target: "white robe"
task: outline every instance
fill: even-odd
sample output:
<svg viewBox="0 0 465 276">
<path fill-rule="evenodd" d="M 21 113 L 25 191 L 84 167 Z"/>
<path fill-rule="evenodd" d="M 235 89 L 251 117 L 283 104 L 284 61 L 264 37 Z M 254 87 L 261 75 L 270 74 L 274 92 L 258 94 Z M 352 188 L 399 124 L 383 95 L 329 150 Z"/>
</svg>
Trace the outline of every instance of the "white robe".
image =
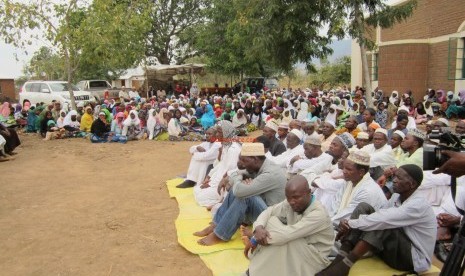
<svg viewBox="0 0 465 276">
<path fill-rule="evenodd" d="M 329 213 L 335 226 L 339 225 L 340 219 L 349 219 L 352 213 L 359 203 L 364 202 L 369 204 L 376 210 L 378 210 L 387 203 L 387 199 L 379 185 L 370 177 L 369 173 L 366 173 L 359 183 L 354 188 L 351 181 L 345 183 L 336 195 L 332 203 L 331 209 Z M 344 193 L 350 188 L 352 189 L 345 206 L 341 206 L 344 202 Z"/>
<path fill-rule="evenodd" d="M 440 206 L 433 206 L 433 210 L 436 216 L 441 213 L 445 213 L 450 214 L 456 216 L 461 216 L 457 209 L 456 210 L 456 205 L 463 210 L 465 210 L 465 177 L 461 177 L 457 179 L 456 197 L 455 199 L 455 203 L 452 197 L 451 189 L 448 189 L 442 198 Z"/>
<path fill-rule="evenodd" d="M 265 156 L 268 159 L 280 167 L 283 168 L 283 171 L 287 170 L 287 168 L 289 164 L 291 159 L 296 156 L 300 156 L 304 154 L 304 149 L 302 145 L 298 145 L 292 149 L 288 149 L 284 152 L 279 155 L 275 156 L 272 156 L 270 152 L 267 152 Z"/>
<path fill-rule="evenodd" d="M 327 213 L 318 201 L 315 201 L 301 214 L 294 212 L 287 201 L 282 202 L 270 207 L 261 213 L 254 224 L 254 228 L 261 224 L 270 234 L 269 245 L 263 246 L 259 245 L 250 257 L 249 273 L 256 276 L 283 275 L 301 276 L 308 275 L 314 275 L 326 267 L 329 263 L 327 258 L 334 242 L 334 232 L 332 228 L 330 219 Z"/>
<path fill-rule="evenodd" d="M 321 162 L 328 163 L 332 162 L 333 158 L 332 156 L 328 154 L 323 152 L 320 156 L 314 158 L 308 159 L 304 155 L 302 159 L 298 160 L 292 164 L 292 167 L 289 163 L 288 169 L 288 173 L 292 174 L 296 174 L 301 172 L 312 167 L 312 166 L 316 165 Z"/>
<path fill-rule="evenodd" d="M 201 184 L 202 183 L 198 183 L 194 188 L 194 196 L 198 205 L 207 207 L 214 205 L 220 201 L 221 197 L 218 193 L 217 188 L 225 173 L 229 171 L 237 169 L 237 164 L 241 150 L 241 145 L 235 142 L 234 142 L 229 146 L 224 146 L 222 150 L 222 154 L 220 162 L 211 170 L 209 174 L 210 178 L 210 187 L 204 189 L 200 188 Z"/>
<path fill-rule="evenodd" d="M 376 149 L 373 144 L 369 144 L 365 146 L 360 150 L 367 152 L 370 156 L 370 167 L 372 168 L 380 166 L 383 169 L 389 168 L 394 166 L 396 165 L 396 161 L 394 153 L 390 145 L 386 144 L 382 147 L 380 149 Z"/>
<path fill-rule="evenodd" d="M 212 143 L 208 142 L 204 142 L 199 145 L 192 146 L 189 151 L 192 155 L 189 167 L 187 173 L 186 179 L 193 181 L 197 183 L 202 183 L 205 177 L 208 166 L 212 164 L 216 160 L 218 156 L 219 148 L 221 147 L 221 143 L 217 142 Z M 205 149 L 205 152 L 201 152 L 197 151 L 197 146 L 199 146 Z"/>
<path fill-rule="evenodd" d="M 313 180 L 318 187 L 317 189 L 316 187 L 313 193 L 318 201 L 319 200 L 328 212 L 330 211 L 336 194 L 345 184 L 345 180 L 343 178 L 343 170 L 337 168 L 330 172 L 326 172 L 322 174 L 317 179 Z"/>
<path fill-rule="evenodd" d="M 421 184 L 417 189 L 416 193 L 420 194 L 422 196 L 433 206 L 437 206 L 441 205 L 441 202 L 443 198 L 448 192 L 450 189 L 450 182 L 451 178 L 450 175 L 444 174 L 443 173 L 439 174 L 433 174 L 432 171 L 423 171 L 423 180 Z M 461 177 L 457 180 L 462 179 Z"/>
</svg>

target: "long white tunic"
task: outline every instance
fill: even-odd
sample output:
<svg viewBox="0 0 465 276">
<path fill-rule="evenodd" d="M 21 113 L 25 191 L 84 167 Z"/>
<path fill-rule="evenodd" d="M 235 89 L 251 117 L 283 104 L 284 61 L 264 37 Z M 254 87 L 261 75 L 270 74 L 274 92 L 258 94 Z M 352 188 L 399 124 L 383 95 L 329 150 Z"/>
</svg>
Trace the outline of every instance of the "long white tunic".
<svg viewBox="0 0 465 276">
<path fill-rule="evenodd" d="M 286 200 L 263 211 L 254 224 L 254 228 L 260 225 L 264 227 L 270 234 L 271 238 L 268 246 L 263 246 L 259 245 L 251 256 L 249 269 L 250 275 L 262 275 L 266 276 L 273 275 L 291 275 L 295 276 L 314 275 L 326 267 L 329 263 L 327 257 L 334 242 L 334 234 L 328 214 L 319 202 L 315 201 L 301 214 L 294 212 Z"/>
<path fill-rule="evenodd" d="M 292 149 L 288 149 L 284 152 L 281 154 L 277 156 L 272 156 L 270 152 L 266 152 L 266 158 L 272 162 L 285 170 L 287 170 L 287 168 L 289 164 L 291 159 L 296 156 L 300 156 L 304 154 L 304 149 L 302 145 L 298 145 Z"/>
<path fill-rule="evenodd" d="M 218 193 L 217 188 L 224 175 L 229 171 L 237 169 L 237 164 L 241 150 L 241 145 L 235 142 L 228 146 L 223 146 L 221 159 L 219 163 L 211 170 L 209 174 L 210 178 L 210 187 L 204 189 L 200 188 L 201 184 L 202 183 L 198 183 L 194 188 L 194 196 L 197 203 L 201 206 L 212 206 L 219 202 L 221 198 Z"/>
<path fill-rule="evenodd" d="M 292 164 L 292 167 L 289 163 L 288 169 L 288 173 L 294 174 L 299 173 L 316 165 L 322 162 L 327 163 L 328 163 L 332 162 L 333 158 L 332 156 L 328 154 L 323 152 L 320 156 L 309 159 L 305 157 L 303 157 L 303 159 L 298 160 Z"/>
<path fill-rule="evenodd" d="M 314 181 L 318 188 L 315 189 L 313 193 L 316 199 L 320 201 L 327 211 L 329 212 L 333 203 L 334 198 L 337 192 L 345 185 L 345 181 L 343 178 L 343 170 L 337 168 L 330 172 L 326 172 L 322 174 L 317 178 Z"/>
<path fill-rule="evenodd" d="M 379 185 L 370 177 L 369 173 L 366 173 L 356 186 L 350 181 L 346 182 L 338 192 L 336 195 L 329 213 L 335 226 L 339 225 L 340 219 L 348 219 L 358 204 L 364 202 L 370 204 L 376 211 L 387 203 L 387 199 Z"/>
<path fill-rule="evenodd" d="M 382 147 L 378 149 L 375 148 L 373 144 L 369 144 L 365 146 L 360 150 L 367 152 L 370 156 L 370 167 L 374 168 L 379 166 L 383 169 L 389 168 L 394 166 L 396 165 L 396 161 L 394 153 L 390 145 L 386 144 Z"/>
<path fill-rule="evenodd" d="M 205 177 L 208 166 L 212 164 L 216 160 L 218 156 L 219 148 L 221 147 L 221 143 L 217 142 L 212 143 L 210 142 L 204 142 L 199 145 L 193 146 L 188 150 L 192 155 L 189 167 L 187 173 L 186 179 L 193 181 L 197 183 L 202 183 Z M 199 146 L 205 149 L 205 152 L 200 152 L 196 150 Z"/>
</svg>

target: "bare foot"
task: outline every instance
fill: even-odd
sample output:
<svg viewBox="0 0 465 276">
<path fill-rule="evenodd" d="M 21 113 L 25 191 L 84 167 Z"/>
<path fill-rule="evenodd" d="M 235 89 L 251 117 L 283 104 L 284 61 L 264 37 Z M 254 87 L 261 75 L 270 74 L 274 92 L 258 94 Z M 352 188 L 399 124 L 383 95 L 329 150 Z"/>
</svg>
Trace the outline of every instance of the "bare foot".
<svg viewBox="0 0 465 276">
<path fill-rule="evenodd" d="M 0 162 L 3 162 L 13 160 L 9 157 L 3 156 L 0 156 Z"/>
<path fill-rule="evenodd" d="M 211 232 L 213 233 L 211 233 L 205 237 L 197 241 L 197 243 L 201 245 L 206 246 L 214 245 L 219 243 L 224 242 L 224 241 L 217 237 L 215 233 Z"/>
<path fill-rule="evenodd" d="M 211 211 L 213 207 L 213 205 L 211 206 L 206 207 L 207 211 Z"/>
<path fill-rule="evenodd" d="M 215 225 L 212 223 L 210 223 L 210 225 L 204 229 L 200 231 L 193 233 L 194 236 L 203 237 L 207 236 L 213 232 L 215 228 Z"/>
<path fill-rule="evenodd" d="M 248 258 L 249 258 L 249 251 L 253 246 L 250 240 L 247 236 L 242 236 L 241 238 L 243 243 L 245 246 L 244 250 L 243 252 L 245 257 Z"/>
<path fill-rule="evenodd" d="M 241 224 L 240 229 L 241 235 L 247 237 L 247 238 L 251 238 L 253 235 L 253 233 L 251 229 L 246 226 L 242 225 Z"/>
</svg>

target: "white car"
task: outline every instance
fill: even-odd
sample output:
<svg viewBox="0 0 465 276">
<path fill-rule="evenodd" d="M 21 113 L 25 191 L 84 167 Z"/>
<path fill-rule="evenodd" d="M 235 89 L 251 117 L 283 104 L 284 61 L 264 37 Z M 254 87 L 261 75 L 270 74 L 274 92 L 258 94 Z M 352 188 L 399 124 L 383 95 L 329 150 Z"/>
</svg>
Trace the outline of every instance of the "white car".
<svg viewBox="0 0 465 276">
<path fill-rule="evenodd" d="M 24 99 L 30 100 L 31 104 L 37 104 L 41 102 L 48 104 L 54 100 L 60 102 L 64 106 L 66 105 L 71 106 L 71 101 L 70 96 L 68 90 L 68 83 L 64 81 L 27 81 L 22 87 L 19 94 L 21 103 Z M 86 103 L 94 100 L 90 92 L 85 91 L 81 91 L 74 85 L 72 85 L 73 90 L 76 103 L 82 102 Z"/>
</svg>

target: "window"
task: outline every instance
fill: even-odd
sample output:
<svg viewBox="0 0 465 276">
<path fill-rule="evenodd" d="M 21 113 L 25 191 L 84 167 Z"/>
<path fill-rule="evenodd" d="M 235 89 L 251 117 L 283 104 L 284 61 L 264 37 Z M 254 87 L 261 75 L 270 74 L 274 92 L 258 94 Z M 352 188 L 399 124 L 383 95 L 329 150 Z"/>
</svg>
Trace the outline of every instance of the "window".
<svg viewBox="0 0 465 276">
<path fill-rule="evenodd" d="M 376 51 L 376 53 L 368 53 L 367 56 L 367 61 L 370 74 L 371 81 L 378 81 L 378 63 L 379 55 Z"/>
<path fill-rule="evenodd" d="M 460 80 L 465 79 L 465 38 L 449 38 L 448 63 L 448 80 Z"/>
<path fill-rule="evenodd" d="M 30 92 L 40 92 L 40 88 L 41 84 L 39 83 L 32 83 L 30 90 Z"/>
</svg>

